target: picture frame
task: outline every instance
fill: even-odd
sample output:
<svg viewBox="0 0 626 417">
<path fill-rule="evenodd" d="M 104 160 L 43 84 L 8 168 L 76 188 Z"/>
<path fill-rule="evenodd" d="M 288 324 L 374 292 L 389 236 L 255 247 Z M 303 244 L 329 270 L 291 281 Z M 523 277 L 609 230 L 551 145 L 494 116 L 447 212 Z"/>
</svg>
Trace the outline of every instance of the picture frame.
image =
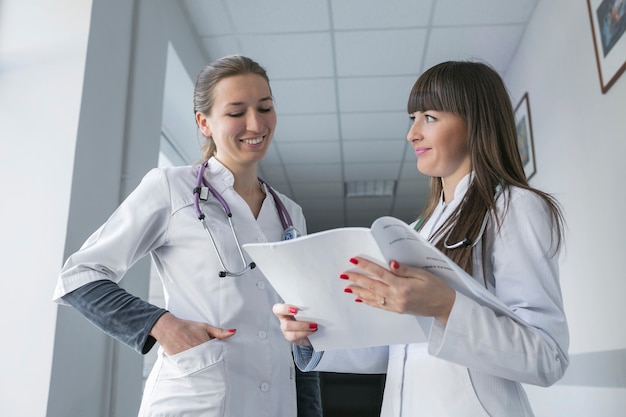
<svg viewBox="0 0 626 417">
<path fill-rule="evenodd" d="M 527 180 L 529 180 L 536 172 L 535 154 L 531 115 L 530 111 L 529 96 L 527 91 L 522 97 L 516 107 L 514 112 L 515 116 L 515 121 L 517 134 L 518 148 Z"/>
<path fill-rule="evenodd" d="M 595 53 L 602 93 L 606 94 L 626 69 L 626 0 L 587 0 Z"/>
</svg>

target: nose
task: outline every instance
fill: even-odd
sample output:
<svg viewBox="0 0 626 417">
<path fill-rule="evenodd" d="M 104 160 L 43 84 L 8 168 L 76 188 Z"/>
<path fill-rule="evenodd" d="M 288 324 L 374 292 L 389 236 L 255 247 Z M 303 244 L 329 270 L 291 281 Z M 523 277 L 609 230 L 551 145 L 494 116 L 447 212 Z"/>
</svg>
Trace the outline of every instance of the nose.
<svg viewBox="0 0 626 417">
<path fill-rule="evenodd" d="M 415 140 L 422 140 L 421 131 L 417 122 L 417 119 L 412 120 L 412 121 L 408 131 L 407 136 L 406 138 L 409 143 L 413 142 Z"/>
<path fill-rule="evenodd" d="M 264 123 L 262 115 L 255 111 L 251 111 L 247 113 L 246 123 L 246 127 L 248 131 L 257 132 L 262 132 Z"/>
</svg>

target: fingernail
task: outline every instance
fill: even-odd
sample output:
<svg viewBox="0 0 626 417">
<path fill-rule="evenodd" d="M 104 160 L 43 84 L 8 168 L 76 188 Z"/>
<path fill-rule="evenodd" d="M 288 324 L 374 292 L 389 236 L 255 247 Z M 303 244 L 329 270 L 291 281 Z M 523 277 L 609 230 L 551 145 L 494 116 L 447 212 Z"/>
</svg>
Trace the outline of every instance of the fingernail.
<svg viewBox="0 0 626 417">
<path fill-rule="evenodd" d="M 289 313 L 294 314 L 296 314 L 298 310 L 296 309 L 298 308 L 292 307 L 289 308 Z"/>
<path fill-rule="evenodd" d="M 393 269 L 397 269 L 399 268 L 399 264 L 398 262 L 394 260 L 395 261 L 392 261 L 391 265 Z"/>
<path fill-rule="evenodd" d="M 346 288 L 345 287 L 344 292 L 348 293 L 352 293 L 353 291 L 352 292 L 351 288 Z"/>
<path fill-rule="evenodd" d="M 309 329 L 313 331 L 316 331 L 318 329 L 318 325 L 316 323 L 313 323 L 309 324 Z"/>
<path fill-rule="evenodd" d="M 358 260 L 354 258 L 350 258 L 349 262 L 350 261 L 353 264 L 357 265 L 358 264 Z"/>
<path fill-rule="evenodd" d="M 364 301 L 362 300 L 358 298 L 357 299 L 356 297 L 355 302 L 361 303 Z"/>
<path fill-rule="evenodd" d="M 349 279 L 349 278 L 346 274 L 342 274 L 338 277 L 340 277 L 340 279 L 344 279 L 345 280 Z"/>
<path fill-rule="evenodd" d="M 236 329 L 228 329 L 228 332 L 231 333 L 235 333 L 236 331 Z"/>
</svg>

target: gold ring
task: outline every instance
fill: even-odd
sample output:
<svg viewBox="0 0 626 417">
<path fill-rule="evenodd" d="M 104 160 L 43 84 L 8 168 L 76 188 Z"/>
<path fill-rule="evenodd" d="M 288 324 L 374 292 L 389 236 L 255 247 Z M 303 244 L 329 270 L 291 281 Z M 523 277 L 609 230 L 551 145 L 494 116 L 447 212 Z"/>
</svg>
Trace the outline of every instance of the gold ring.
<svg viewBox="0 0 626 417">
<path fill-rule="evenodd" d="M 384 296 L 380 301 L 380 303 L 383 307 L 384 306 L 386 305 L 386 301 Z"/>
</svg>

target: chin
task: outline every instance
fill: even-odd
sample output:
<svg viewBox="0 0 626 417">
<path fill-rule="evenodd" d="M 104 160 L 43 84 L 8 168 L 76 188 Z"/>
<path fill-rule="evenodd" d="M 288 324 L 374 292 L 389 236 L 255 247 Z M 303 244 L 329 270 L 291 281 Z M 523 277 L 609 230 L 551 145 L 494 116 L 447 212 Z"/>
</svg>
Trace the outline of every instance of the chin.
<svg viewBox="0 0 626 417">
<path fill-rule="evenodd" d="M 428 165 L 424 164 L 423 162 L 421 165 L 418 159 L 417 166 L 417 170 L 422 174 L 428 176 L 437 176 L 435 175 L 434 174 L 434 170 L 430 169 L 429 169 Z"/>
</svg>

